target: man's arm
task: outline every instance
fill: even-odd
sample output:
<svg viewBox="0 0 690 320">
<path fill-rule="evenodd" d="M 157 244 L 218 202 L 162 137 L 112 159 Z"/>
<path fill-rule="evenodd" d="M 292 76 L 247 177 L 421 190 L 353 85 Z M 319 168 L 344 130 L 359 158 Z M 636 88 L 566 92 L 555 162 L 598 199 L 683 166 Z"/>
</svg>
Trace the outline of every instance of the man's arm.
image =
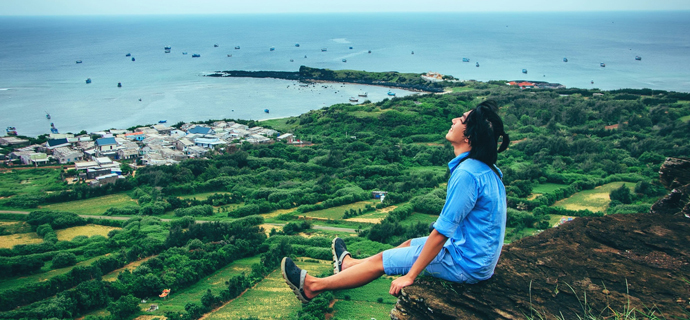
<svg viewBox="0 0 690 320">
<path fill-rule="evenodd" d="M 416 278 L 437 255 L 443 247 L 448 238 L 434 229 L 429 236 L 419 256 L 407 274 L 393 281 L 390 288 L 389 293 L 396 296 L 398 295 L 401 289 L 412 284 Z"/>
</svg>

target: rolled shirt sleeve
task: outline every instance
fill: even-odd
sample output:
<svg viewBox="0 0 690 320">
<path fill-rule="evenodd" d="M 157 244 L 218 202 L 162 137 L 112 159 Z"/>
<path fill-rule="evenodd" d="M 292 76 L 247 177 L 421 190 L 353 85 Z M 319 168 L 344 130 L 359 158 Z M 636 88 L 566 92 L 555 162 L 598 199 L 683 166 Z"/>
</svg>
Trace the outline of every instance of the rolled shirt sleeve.
<svg viewBox="0 0 690 320">
<path fill-rule="evenodd" d="M 447 191 L 447 198 L 441 213 L 439 217 L 433 226 L 438 232 L 449 238 L 453 238 L 461 222 L 474 207 L 478 197 L 477 182 L 475 178 L 468 172 L 462 169 L 458 169 L 453 171 L 449 180 Z"/>
</svg>

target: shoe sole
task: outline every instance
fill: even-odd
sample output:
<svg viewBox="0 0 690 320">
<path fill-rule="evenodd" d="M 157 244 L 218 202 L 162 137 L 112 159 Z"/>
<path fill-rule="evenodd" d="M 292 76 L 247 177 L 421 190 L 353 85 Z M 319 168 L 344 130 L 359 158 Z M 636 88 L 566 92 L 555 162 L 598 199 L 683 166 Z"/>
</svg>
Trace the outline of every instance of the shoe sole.
<svg viewBox="0 0 690 320">
<path fill-rule="evenodd" d="M 337 238 L 334 238 L 332 241 L 332 247 L 333 263 L 333 267 L 334 271 L 332 272 L 335 274 L 337 274 L 341 271 L 339 270 L 338 269 L 338 257 L 336 253 L 335 246 L 335 242 Z"/>
<path fill-rule="evenodd" d="M 297 298 L 299 300 L 304 304 L 310 303 L 309 302 L 309 301 L 305 299 L 299 291 L 299 288 L 294 286 L 288 279 L 288 278 L 285 271 L 286 258 L 282 258 L 284 259 L 281 262 L 281 273 L 286 283 L 291 289 Z"/>
</svg>

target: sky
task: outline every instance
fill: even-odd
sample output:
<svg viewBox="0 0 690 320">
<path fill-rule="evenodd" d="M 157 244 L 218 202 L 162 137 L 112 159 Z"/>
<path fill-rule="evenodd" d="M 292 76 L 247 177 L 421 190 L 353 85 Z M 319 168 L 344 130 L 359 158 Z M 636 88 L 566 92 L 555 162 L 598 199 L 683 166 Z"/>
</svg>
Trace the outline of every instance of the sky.
<svg viewBox="0 0 690 320">
<path fill-rule="evenodd" d="M 412 12 L 517 12 L 564 11 L 568 12 L 579 11 L 669 11 L 690 10 L 690 0 L 508 0 L 328 0 L 0 0 L 0 16 L 5 15 L 21 16 L 26 15 L 116 15 L 201 14 L 322 13 Z"/>
</svg>

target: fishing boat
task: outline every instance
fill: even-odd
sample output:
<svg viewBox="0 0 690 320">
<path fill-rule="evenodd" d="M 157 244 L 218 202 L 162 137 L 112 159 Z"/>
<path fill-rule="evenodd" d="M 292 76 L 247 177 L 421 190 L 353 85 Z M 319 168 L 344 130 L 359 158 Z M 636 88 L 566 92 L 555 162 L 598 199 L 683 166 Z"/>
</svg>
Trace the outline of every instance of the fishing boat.
<svg viewBox="0 0 690 320">
<path fill-rule="evenodd" d="M 170 49 L 166 49 L 165 52 L 165 53 L 169 53 L 172 51 Z"/>
<path fill-rule="evenodd" d="M 160 124 L 167 123 L 167 120 L 159 120 L 158 123 Z"/>
<path fill-rule="evenodd" d="M 322 48 L 321 50 L 322 52 L 326 52 L 327 50 L 327 48 Z"/>
<path fill-rule="evenodd" d="M 135 61 L 135 58 L 133 57 L 132 56 L 131 61 Z"/>
<path fill-rule="evenodd" d="M 131 57 L 131 53 L 127 53 L 126 56 L 127 57 Z"/>
<path fill-rule="evenodd" d="M 527 69 L 522 69 L 522 73 L 525 74 L 527 74 L 528 73 Z"/>
<path fill-rule="evenodd" d="M 355 97 L 350 97 L 349 100 L 351 102 L 358 102 L 358 99 Z"/>
<path fill-rule="evenodd" d="M 165 46 L 164 49 L 167 50 L 171 50 L 171 46 Z"/>
<path fill-rule="evenodd" d="M 56 134 L 60 133 L 58 131 L 58 130 L 54 125 L 54 123 L 49 124 L 51 125 L 51 130 L 50 128 L 51 133 Z"/>
<path fill-rule="evenodd" d="M 462 58 L 462 62 L 470 62 L 470 59 L 468 58 Z"/>
<path fill-rule="evenodd" d="M 232 54 L 227 54 L 227 57 L 232 57 Z"/>
<path fill-rule="evenodd" d="M 368 50 L 368 53 L 371 54 L 372 53 L 371 50 Z"/>
<path fill-rule="evenodd" d="M 636 56 L 635 59 L 635 60 L 640 61 L 641 59 L 641 57 L 640 56 Z"/>
<path fill-rule="evenodd" d="M 605 63 L 601 62 L 603 63 L 600 63 L 600 67 L 605 67 L 606 66 Z"/>
<path fill-rule="evenodd" d="M 568 62 L 568 59 L 564 57 L 563 60 L 563 62 Z"/>
<path fill-rule="evenodd" d="M 82 60 L 76 60 L 76 64 L 81 64 L 82 62 Z"/>
<path fill-rule="evenodd" d="M 390 91 L 388 91 L 387 95 L 390 96 L 395 96 L 396 94 L 394 92 Z"/>
<path fill-rule="evenodd" d="M 123 87 L 122 86 L 121 82 L 118 82 L 117 87 L 119 88 Z"/>
<path fill-rule="evenodd" d="M 240 46 L 235 46 L 235 48 L 233 49 L 239 50 L 240 48 Z"/>
<path fill-rule="evenodd" d="M 411 54 L 414 55 L 414 51 L 411 51 Z"/>
<path fill-rule="evenodd" d="M 290 62 L 294 62 L 294 59 L 290 59 Z"/>
<path fill-rule="evenodd" d="M 274 47 L 270 47 L 269 51 L 270 50 L 271 51 L 275 51 L 275 48 Z"/>
<path fill-rule="evenodd" d="M 300 45 L 301 44 L 297 43 L 296 42 L 295 47 L 300 47 Z"/>
<path fill-rule="evenodd" d="M 187 55 L 189 53 L 185 52 L 182 52 L 183 55 Z"/>
<path fill-rule="evenodd" d="M 85 80 L 86 84 L 89 84 L 93 81 L 89 78 L 88 78 Z"/>
<path fill-rule="evenodd" d="M 266 113 L 269 113 L 269 109 L 264 109 L 265 114 Z"/>
<path fill-rule="evenodd" d="M 351 50 L 354 48 L 351 46 L 348 48 Z"/>
<path fill-rule="evenodd" d="M 219 45 L 218 44 L 214 44 L 214 47 L 219 47 Z"/>
<path fill-rule="evenodd" d="M 46 119 L 49 119 L 50 121 L 51 117 L 50 114 L 46 112 Z"/>
<path fill-rule="evenodd" d="M 480 66 L 479 62 L 476 62 L 476 67 L 480 67 Z"/>
<path fill-rule="evenodd" d="M 200 54 L 192 54 L 192 58 L 196 58 L 200 57 Z"/>
<path fill-rule="evenodd" d="M 342 62 L 347 62 L 347 60 L 346 59 L 342 59 Z"/>
<path fill-rule="evenodd" d="M 366 97 L 368 96 L 367 92 L 363 92 L 365 93 L 359 93 L 358 96 L 361 97 Z"/>
<path fill-rule="evenodd" d="M 17 132 L 16 127 L 10 126 L 9 125 L 6 129 L 6 133 L 7 135 L 11 135 L 16 136 L 17 134 Z"/>
<path fill-rule="evenodd" d="M 304 58 L 307 58 L 307 55 L 305 55 Z"/>
</svg>

